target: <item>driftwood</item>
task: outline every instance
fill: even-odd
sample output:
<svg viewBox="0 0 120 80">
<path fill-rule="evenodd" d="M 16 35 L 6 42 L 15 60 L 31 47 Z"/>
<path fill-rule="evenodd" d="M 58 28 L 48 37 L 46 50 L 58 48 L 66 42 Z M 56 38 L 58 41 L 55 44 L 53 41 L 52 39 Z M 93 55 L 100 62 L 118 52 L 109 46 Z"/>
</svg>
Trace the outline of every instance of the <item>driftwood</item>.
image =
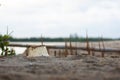
<svg viewBox="0 0 120 80">
<path fill-rule="evenodd" d="M 16 47 L 37 47 L 46 46 L 48 50 L 49 49 L 65 49 L 65 46 L 56 46 L 42 45 L 30 45 L 16 44 L 9 44 L 9 46 Z M 101 51 L 106 52 L 115 52 L 120 53 L 120 50 L 111 48 L 100 49 L 98 48 L 90 48 L 91 51 L 99 52 L 103 52 Z M 86 51 L 89 50 L 85 47 L 73 47 L 72 45 L 72 49 L 74 50 L 78 49 L 76 50 L 82 50 Z M 71 49 L 71 47 L 67 46 L 67 49 Z"/>
</svg>

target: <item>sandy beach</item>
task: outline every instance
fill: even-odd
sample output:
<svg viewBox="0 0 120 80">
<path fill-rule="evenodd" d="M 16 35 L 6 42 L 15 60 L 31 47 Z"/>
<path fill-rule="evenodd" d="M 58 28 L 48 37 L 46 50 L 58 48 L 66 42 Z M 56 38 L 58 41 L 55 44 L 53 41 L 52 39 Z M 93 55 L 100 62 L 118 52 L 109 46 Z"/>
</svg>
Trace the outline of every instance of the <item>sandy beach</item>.
<svg viewBox="0 0 120 80">
<path fill-rule="evenodd" d="M 66 57 L 62 57 L 60 58 L 52 56 L 46 57 L 42 56 L 40 57 L 28 58 L 20 54 L 20 55 L 4 57 L 0 58 L 0 80 L 120 80 L 120 57 L 115 57 L 113 58 L 109 56 L 102 57 L 87 55 L 77 54 L 79 55 L 69 55 Z M 108 45 L 110 47 L 117 47 L 118 50 L 120 45 L 116 44 L 120 42 L 113 43 L 109 42 L 104 44 Z M 95 42 L 94 44 L 96 44 Z M 118 46 L 115 46 L 116 45 Z"/>
<path fill-rule="evenodd" d="M 111 58 L 105 57 L 107 58 L 101 58 L 90 56 L 81 55 L 73 56 L 69 56 L 65 58 L 46 57 L 43 57 L 27 58 L 21 55 L 17 55 L 19 56 L 16 56 L 0 58 L 0 80 L 120 80 L 120 75 L 119 77 L 120 71 L 120 58 Z"/>
</svg>

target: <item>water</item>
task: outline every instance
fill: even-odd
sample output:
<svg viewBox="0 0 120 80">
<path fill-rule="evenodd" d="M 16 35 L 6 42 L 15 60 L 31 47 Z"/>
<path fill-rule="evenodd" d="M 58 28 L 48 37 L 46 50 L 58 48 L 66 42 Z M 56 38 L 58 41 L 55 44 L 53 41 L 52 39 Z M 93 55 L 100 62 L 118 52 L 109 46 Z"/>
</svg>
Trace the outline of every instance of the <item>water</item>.
<svg viewBox="0 0 120 80">
<path fill-rule="evenodd" d="M 18 44 L 31 45 L 41 45 L 41 43 L 39 42 L 11 42 L 11 44 Z M 21 54 L 27 49 L 24 47 L 9 47 L 10 49 L 13 48 L 15 50 L 16 54 Z M 62 42 L 44 42 L 44 45 L 64 45 L 66 43 Z"/>
<path fill-rule="evenodd" d="M 41 45 L 41 42 L 10 42 L 10 44 L 17 44 L 30 45 Z M 15 50 L 16 54 L 20 54 L 24 53 L 24 52 L 26 49 L 26 47 L 9 47 L 11 50 L 13 48 Z M 65 42 L 45 42 L 42 44 L 46 45 L 50 45 L 53 46 L 51 45 L 55 46 L 60 45 L 61 46 L 65 45 Z M 77 44 L 73 42 L 72 42 L 72 45 L 76 44 L 75 45 Z M 69 45 L 69 43 L 66 44 Z M 78 42 L 77 45 L 79 45 Z M 0 52 L 1 54 L 1 50 Z"/>
</svg>

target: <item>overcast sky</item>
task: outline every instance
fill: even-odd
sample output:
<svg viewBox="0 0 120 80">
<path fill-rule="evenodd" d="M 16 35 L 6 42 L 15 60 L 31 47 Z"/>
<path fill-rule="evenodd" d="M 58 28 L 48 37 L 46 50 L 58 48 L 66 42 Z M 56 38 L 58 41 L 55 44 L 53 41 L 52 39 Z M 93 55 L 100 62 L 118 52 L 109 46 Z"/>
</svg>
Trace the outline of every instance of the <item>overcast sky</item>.
<svg viewBox="0 0 120 80">
<path fill-rule="evenodd" d="M 71 34 L 77 34 L 80 36 L 85 36 L 86 34 L 86 30 L 88 30 L 88 33 L 90 37 L 97 37 L 101 35 L 102 35 L 105 37 L 109 37 L 116 38 L 120 37 L 120 0 L 0 0 L 0 5 L 1 3 L 0 10 L 0 34 L 4 34 L 6 31 L 6 29 L 7 25 L 9 27 L 9 31 L 14 31 L 12 34 L 12 36 L 17 37 L 37 37 L 41 36 L 41 34 L 46 37 L 68 37 L 70 33 Z"/>
</svg>

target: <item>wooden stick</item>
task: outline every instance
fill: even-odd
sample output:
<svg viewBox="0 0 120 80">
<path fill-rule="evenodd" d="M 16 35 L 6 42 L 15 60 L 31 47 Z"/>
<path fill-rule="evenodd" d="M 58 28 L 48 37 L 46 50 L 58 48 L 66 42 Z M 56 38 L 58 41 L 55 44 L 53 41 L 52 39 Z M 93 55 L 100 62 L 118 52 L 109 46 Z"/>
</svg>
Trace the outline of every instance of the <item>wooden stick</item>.
<svg viewBox="0 0 120 80">
<path fill-rule="evenodd" d="M 70 40 L 70 54 L 73 55 L 72 45 L 71 38 L 71 36 L 69 42 Z"/>
<path fill-rule="evenodd" d="M 94 51 L 90 51 L 92 52 L 92 56 L 96 56 L 95 55 Z M 91 48 L 94 48 L 93 44 L 91 42 Z"/>
<path fill-rule="evenodd" d="M 86 48 L 88 52 L 88 55 L 90 55 L 90 47 L 88 38 L 88 34 L 86 30 Z"/>
<path fill-rule="evenodd" d="M 77 48 L 76 48 L 75 53 L 76 56 L 78 53 Z M 75 47 L 77 47 L 78 47 L 77 44 L 77 40 L 75 43 Z"/>
<path fill-rule="evenodd" d="M 41 45 L 43 45 L 43 38 L 41 34 Z"/>
<path fill-rule="evenodd" d="M 99 49 L 101 52 L 101 49 L 100 40 L 98 44 L 99 45 Z"/>
<path fill-rule="evenodd" d="M 68 54 L 68 51 L 67 46 L 68 48 L 67 44 L 67 40 L 65 40 L 65 53 L 64 54 L 66 58 Z"/>
<path fill-rule="evenodd" d="M 105 50 L 105 47 L 103 37 L 101 37 L 103 50 Z M 104 51 L 102 51 L 102 57 L 104 57 Z"/>
</svg>

